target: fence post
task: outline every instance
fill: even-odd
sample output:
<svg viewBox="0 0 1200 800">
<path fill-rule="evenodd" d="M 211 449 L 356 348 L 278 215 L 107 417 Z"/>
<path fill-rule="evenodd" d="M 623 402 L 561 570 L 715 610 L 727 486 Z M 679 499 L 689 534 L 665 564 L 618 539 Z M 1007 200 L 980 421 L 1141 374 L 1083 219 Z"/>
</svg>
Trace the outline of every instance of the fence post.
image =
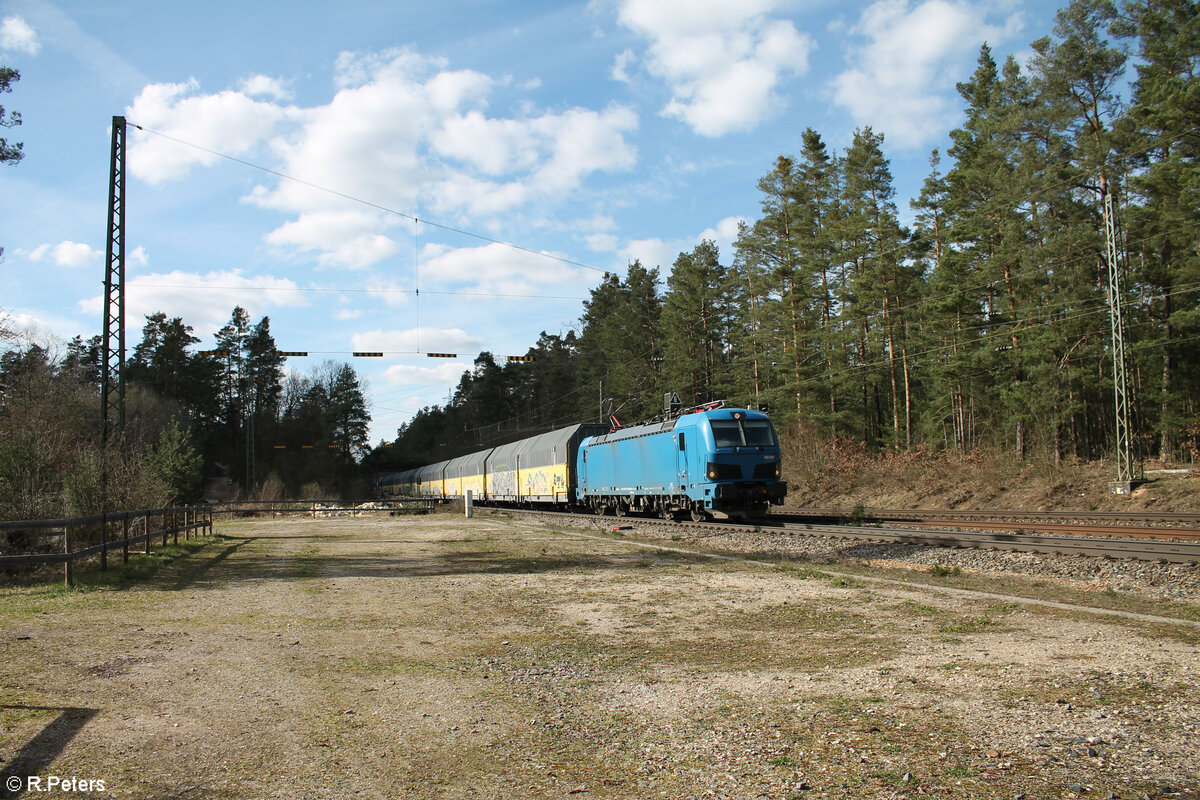
<svg viewBox="0 0 1200 800">
<path fill-rule="evenodd" d="M 108 567 L 108 547 L 107 524 L 107 511 L 102 509 L 101 520 L 101 546 L 102 544 L 100 563 L 100 567 L 102 571 L 106 571 Z"/>
<path fill-rule="evenodd" d="M 66 558 L 64 565 L 64 580 L 67 587 L 73 586 L 73 565 L 71 556 L 70 525 L 64 525 L 64 551 Z"/>
<path fill-rule="evenodd" d="M 168 545 L 168 541 L 170 529 L 168 522 L 169 516 L 169 511 L 165 509 L 162 512 L 162 535 L 163 539 L 162 544 L 164 548 Z"/>
<path fill-rule="evenodd" d="M 148 509 L 145 514 L 145 521 L 144 528 L 146 537 L 145 550 L 146 555 L 151 555 L 151 529 L 150 525 L 151 513 Z"/>
<path fill-rule="evenodd" d="M 122 527 L 123 531 L 123 563 L 128 565 L 130 548 L 129 544 L 130 520 L 127 512 L 123 519 Z"/>
<path fill-rule="evenodd" d="M 214 518 L 215 514 L 212 506 L 207 507 L 208 535 L 213 535 L 214 531 Z"/>
<path fill-rule="evenodd" d="M 178 509 L 172 507 L 171 512 L 172 527 L 174 544 L 178 546 L 179 540 L 179 516 Z"/>
</svg>

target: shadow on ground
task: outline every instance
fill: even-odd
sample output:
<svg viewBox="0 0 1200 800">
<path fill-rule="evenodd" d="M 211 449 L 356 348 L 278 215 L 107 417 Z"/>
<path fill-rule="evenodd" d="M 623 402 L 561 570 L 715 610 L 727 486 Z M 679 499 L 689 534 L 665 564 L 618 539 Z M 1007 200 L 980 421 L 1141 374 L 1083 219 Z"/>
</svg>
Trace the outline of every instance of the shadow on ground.
<svg viewBox="0 0 1200 800">
<path fill-rule="evenodd" d="M 59 712 L 58 716 L 48 724 L 21 749 L 0 771 L 0 798 L 20 797 L 24 794 L 29 776 L 44 776 L 48 768 L 80 731 L 97 713 L 96 709 L 68 707 L 61 708 L 15 705 L 3 705 L 0 709 L 11 709 L 38 712 L 46 711 Z"/>
</svg>

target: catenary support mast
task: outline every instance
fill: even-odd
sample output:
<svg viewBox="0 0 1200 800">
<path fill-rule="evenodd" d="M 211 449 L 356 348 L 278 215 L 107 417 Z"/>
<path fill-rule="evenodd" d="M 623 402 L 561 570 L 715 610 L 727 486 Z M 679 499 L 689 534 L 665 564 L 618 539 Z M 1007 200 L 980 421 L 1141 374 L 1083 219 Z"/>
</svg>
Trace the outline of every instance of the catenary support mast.
<svg viewBox="0 0 1200 800">
<path fill-rule="evenodd" d="M 1103 196 L 1104 206 L 1103 212 L 1106 238 L 1106 256 L 1108 271 L 1108 297 L 1110 312 L 1114 388 L 1117 474 L 1116 480 L 1110 484 L 1110 491 L 1116 494 L 1127 495 L 1131 493 L 1134 481 L 1130 406 L 1126 368 L 1125 337 L 1120 267 L 1118 260 L 1112 196 L 1111 190 L 1105 190 Z"/>
<path fill-rule="evenodd" d="M 126 119 L 122 116 L 113 116 L 112 131 L 104 292 L 103 327 L 101 338 L 101 401 L 100 440 L 101 451 L 106 450 L 111 440 L 120 437 L 124 429 L 125 411 L 124 363 L 125 359 L 125 188 L 126 164 Z"/>
</svg>

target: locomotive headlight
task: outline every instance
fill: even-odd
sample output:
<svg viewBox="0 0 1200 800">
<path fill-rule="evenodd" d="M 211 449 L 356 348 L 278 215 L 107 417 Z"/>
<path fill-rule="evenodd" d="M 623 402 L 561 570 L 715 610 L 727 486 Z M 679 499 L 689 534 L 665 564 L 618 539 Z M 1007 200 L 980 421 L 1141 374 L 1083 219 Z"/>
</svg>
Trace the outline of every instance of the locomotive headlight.
<svg viewBox="0 0 1200 800">
<path fill-rule="evenodd" d="M 777 478 L 781 477 L 781 464 L 778 462 L 776 462 L 775 467 L 775 477 Z"/>
</svg>

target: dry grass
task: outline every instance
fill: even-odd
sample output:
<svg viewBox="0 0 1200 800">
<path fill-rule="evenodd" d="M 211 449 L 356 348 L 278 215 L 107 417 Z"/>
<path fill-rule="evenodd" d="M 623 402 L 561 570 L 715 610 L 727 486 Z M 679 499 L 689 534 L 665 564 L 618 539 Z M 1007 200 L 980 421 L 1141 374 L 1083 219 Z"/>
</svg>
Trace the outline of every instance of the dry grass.
<svg viewBox="0 0 1200 800">
<path fill-rule="evenodd" d="M 963 455 L 942 451 L 926 451 L 869 453 L 859 442 L 838 438 L 832 440 L 803 434 L 785 443 L 783 478 L 789 482 L 788 506 L 851 509 L 858 505 L 870 508 L 907 508 L 1073 510 L 1121 510 L 1200 511 L 1200 475 L 1154 475 L 1130 497 L 1115 497 L 1107 487 L 1115 476 L 1115 466 L 1102 462 L 1066 462 L 1057 466 L 1043 456 L 1017 461 L 1011 454 L 976 452 Z"/>
<path fill-rule="evenodd" d="M 674 797 L 795 798 L 1064 797 L 1077 781 L 1097 795 L 1200 787 L 1185 725 L 1197 712 L 1194 674 L 1199 663 L 1194 643 L 1153 637 L 1129 621 L 1087 618 L 831 577 L 804 565 L 783 569 L 640 549 L 626 540 L 583 538 L 519 520 L 434 516 L 401 518 L 247 521 L 220 526 L 226 537 L 161 565 L 134 582 L 99 584 L 88 590 L 0 589 L 0 768 L 107 779 L 106 797 L 165 798 L 345 797 L 446 798 Z M 1103 758 L 1067 755 L 1077 737 L 1103 738 Z M 1132 771 L 1134 737 L 1160 759 Z"/>
</svg>

